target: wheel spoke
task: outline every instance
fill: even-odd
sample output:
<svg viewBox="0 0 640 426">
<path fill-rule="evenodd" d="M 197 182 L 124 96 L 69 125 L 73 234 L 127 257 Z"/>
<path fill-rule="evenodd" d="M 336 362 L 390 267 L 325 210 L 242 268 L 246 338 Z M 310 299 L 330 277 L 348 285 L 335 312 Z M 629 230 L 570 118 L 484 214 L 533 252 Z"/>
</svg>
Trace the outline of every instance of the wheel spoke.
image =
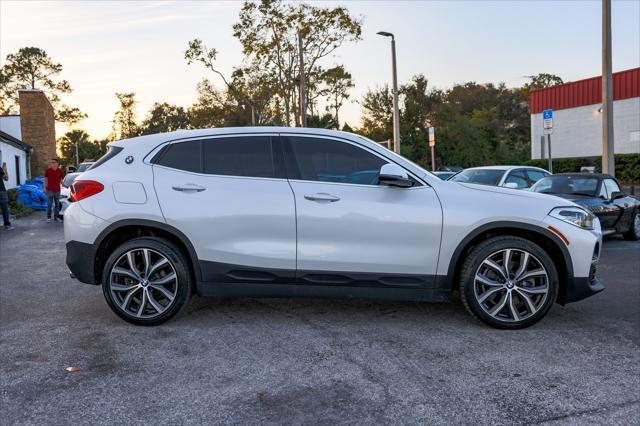
<svg viewBox="0 0 640 426">
<path fill-rule="evenodd" d="M 509 292 L 508 296 L 509 308 L 513 317 L 514 320 L 517 321 L 520 319 L 519 316 L 517 309 L 514 303 L 513 294 L 513 292 Z"/>
<path fill-rule="evenodd" d="M 489 314 L 494 317 L 503 309 L 507 302 L 507 294 L 505 293 L 500 300 L 490 312 L 489 310 Z"/>
<path fill-rule="evenodd" d="M 170 301 L 169 302 L 173 301 L 173 300 L 175 296 L 166 289 L 164 287 L 153 285 L 155 284 L 150 284 L 150 287 L 162 293 L 166 299 Z"/>
<path fill-rule="evenodd" d="M 151 266 L 150 253 L 151 252 L 147 249 L 143 249 L 144 271 L 144 277 L 148 278 L 149 276 L 149 270 Z"/>
<path fill-rule="evenodd" d="M 516 270 L 514 281 L 519 281 L 521 275 L 525 272 L 529 262 L 529 257 L 530 257 L 529 253 L 525 252 L 524 251 L 520 260 L 520 265 L 517 271 Z"/>
<path fill-rule="evenodd" d="M 544 269 L 540 268 L 530 271 L 529 271 L 522 275 L 516 282 L 520 282 L 526 280 L 526 279 L 538 276 L 546 276 L 546 272 Z"/>
<path fill-rule="evenodd" d="M 510 276 L 510 272 L 509 267 L 511 256 L 511 249 L 507 249 L 504 251 L 503 258 L 503 267 L 505 276 L 507 280 L 508 280 Z"/>
<path fill-rule="evenodd" d="M 121 305 L 119 306 L 125 311 L 126 311 L 131 300 L 133 295 L 139 290 L 139 287 L 135 287 L 137 288 L 132 289 L 125 297 Z"/>
<path fill-rule="evenodd" d="M 135 274 L 137 279 L 139 279 L 141 275 L 140 276 L 140 272 L 135 264 L 134 253 L 135 252 L 131 251 L 127 253 L 127 259 L 129 266 L 130 270 Z"/>
<path fill-rule="evenodd" d="M 520 291 L 523 291 L 530 294 L 544 294 L 548 292 L 548 288 L 545 284 L 545 286 L 535 287 L 526 287 L 520 286 L 516 288 Z"/>
<path fill-rule="evenodd" d="M 491 286 L 498 286 L 502 287 L 504 284 L 490 279 L 487 277 L 481 274 L 477 274 L 476 276 L 476 280 L 486 285 Z"/>
<path fill-rule="evenodd" d="M 155 285 L 164 285 L 169 283 L 175 279 L 177 275 L 173 272 L 170 273 L 161 278 L 156 280 L 150 281 L 150 284 Z"/>
<path fill-rule="evenodd" d="M 137 317 L 141 317 L 144 311 L 147 301 L 147 290 L 145 289 L 143 289 L 142 293 L 142 297 L 140 305 L 136 315 Z"/>
<path fill-rule="evenodd" d="M 519 297 L 523 299 L 525 302 L 531 314 L 535 313 L 538 309 L 535 305 L 531 297 L 524 292 L 520 291 L 522 289 L 516 288 L 516 290 L 518 293 Z"/>
<path fill-rule="evenodd" d="M 132 271 L 122 268 L 118 267 L 114 267 L 112 270 L 112 274 L 122 275 L 127 276 L 135 280 L 139 280 L 139 277 L 135 275 Z"/>
<path fill-rule="evenodd" d="M 112 282 L 110 286 L 112 291 L 128 291 L 137 288 L 137 284 L 127 285 L 120 284 Z"/>
<path fill-rule="evenodd" d="M 151 277 L 158 269 L 165 265 L 169 263 L 167 259 L 163 258 L 162 259 L 153 264 L 150 269 L 147 275 L 147 278 Z"/>
<path fill-rule="evenodd" d="M 478 301 L 480 303 L 482 303 L 488 298 L 492 295 L 504 289 L 503 287 L 495 287 L 486 291 L 480 295 L 479 294 Z"/>
<path fill-rule="evenodd" d="M 147 296 L 149 302 L 157 312 L 158 313 L 160 313 L 164 311 L 164 307 L 159 303 L 157 302 L 153 296 L 152 292 L 147 290 L 146 292 Z"/>
<path fill-rule="evenodd" d="M 482 263 L 488 266 L 492 269 L 499 273 L 505 280 L 505 281 L 509 279 L 508 278 L 505 274 L 505 272 L 502 267 L 490 259 L 485 259 Z"/>
</svg>

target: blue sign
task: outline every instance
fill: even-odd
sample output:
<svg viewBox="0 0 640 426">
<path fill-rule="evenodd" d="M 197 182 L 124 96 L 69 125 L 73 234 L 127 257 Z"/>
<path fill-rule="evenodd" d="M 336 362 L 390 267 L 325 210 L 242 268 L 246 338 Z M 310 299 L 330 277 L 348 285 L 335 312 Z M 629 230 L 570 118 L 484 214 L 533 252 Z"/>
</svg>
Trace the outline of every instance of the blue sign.
<svg viewBox="0 0 640 426">
<path fill-rule="evenodd" d="M 545 120 L 549 120 L 553 118 L 553 111 L 552 109 L 548 109 L 543 111 L 543 119 Z"/>
</svg>

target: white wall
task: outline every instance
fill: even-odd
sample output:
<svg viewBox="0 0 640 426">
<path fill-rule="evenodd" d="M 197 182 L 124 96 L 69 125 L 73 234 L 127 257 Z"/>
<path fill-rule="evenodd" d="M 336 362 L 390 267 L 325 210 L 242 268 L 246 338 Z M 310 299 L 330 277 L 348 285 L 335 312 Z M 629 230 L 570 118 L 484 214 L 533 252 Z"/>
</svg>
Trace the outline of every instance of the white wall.
<svg viewBox="0 0 640 426">
<path fill-rule="evenodd" d="M 13 146 L 0 141 L 0 167 L 4 161 L 6 163 L 9 177 L 9 181 L 5 181 L 5 185 L 7 189 L 16 188 L 16 177 L 15 156 L 20 156 L 20 184 L 24 184 L 27 178 L 27 153 L 24 151 Z"/>
<path fill-rule="evenodd" d="M 10 135 L 19 140 L 22 140 L 20 116 L 18 115 L 9 115 L 5 116 L 0 116 L 0 130 Z"/>
<path fill-rule="evenodd" d="M 551 136 L 552 154 L 554 158 L 597 156 L 602 155 L 602 114 L 597 110 L 601 107 L 600 103 L 586 106 L 553 111 L 553 132 Z M 640 97 L 614 101 L 613 109 L 614 123 L 614 145 L 615 153 L 640 153 Z M 542 113 L 531 115 L 531 150 L 532 159 L 547 158 L 546 143 L 544 149 L 544 157 L 541 156 L 541 150 L 540 139 L 543 134 L 543 126 Z"/>
</svg>

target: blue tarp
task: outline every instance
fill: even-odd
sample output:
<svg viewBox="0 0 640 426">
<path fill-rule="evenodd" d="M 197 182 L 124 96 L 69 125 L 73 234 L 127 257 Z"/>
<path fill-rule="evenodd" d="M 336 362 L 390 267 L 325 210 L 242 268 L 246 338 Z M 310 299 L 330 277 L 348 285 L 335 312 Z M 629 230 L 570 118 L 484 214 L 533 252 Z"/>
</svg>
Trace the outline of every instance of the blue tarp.
<svg viewBox="0 0 640 426">
<path fill-rule="evenodd" d="M 46 210 L 47 206 L 47 197 L 43 190 L 43 176 L 39 176 L 30 180 L 29 180 L 23 185 L 18 186 L 16 190 L 18 194 L 17 201 L 26 205 L 26 206 L 36 210 Z"/>
</svg>

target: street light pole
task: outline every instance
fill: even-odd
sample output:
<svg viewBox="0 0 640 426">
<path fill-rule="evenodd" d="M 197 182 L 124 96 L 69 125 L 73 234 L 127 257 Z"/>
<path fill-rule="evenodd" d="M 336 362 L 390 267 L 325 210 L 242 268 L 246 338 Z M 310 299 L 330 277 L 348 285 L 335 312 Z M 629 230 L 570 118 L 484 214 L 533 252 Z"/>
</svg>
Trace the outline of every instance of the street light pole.
<svg viewBox="0 0 640 426">
<path fill-rule="evenodd" d="M 602 156 L 602 172 L 615 176 L 614 136 L 613 129 L 613 94 L 612 61 L 611 18 L 611 0 L 602 0 L 602 113 L 602 141 L 603 145 Z"/>
<path fill-rule="evenodd" d="M 398 154 L 400 154 L 400 133 L 399 112 L 398 95 L 397 72 L 396 56 L 395 39 L 394 34 L 387 32 L 381 31 L 376 34 L 391 38 L 392 62 L 392 81 L 393 87 L 392 91 L 393 99 L 393 129 L 394 151 Z"/>
</svg>

